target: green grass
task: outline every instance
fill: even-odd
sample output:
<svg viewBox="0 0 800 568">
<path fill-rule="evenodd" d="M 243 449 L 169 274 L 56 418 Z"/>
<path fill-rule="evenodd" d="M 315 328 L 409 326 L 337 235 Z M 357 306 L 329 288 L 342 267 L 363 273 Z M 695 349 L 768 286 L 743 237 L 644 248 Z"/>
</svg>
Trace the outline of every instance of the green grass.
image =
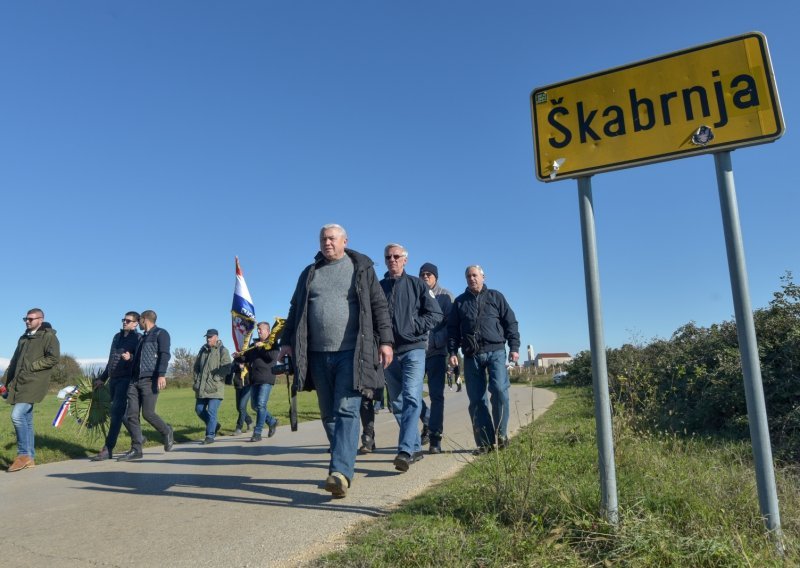
<svg viewBox="0 0 800 568">
<path fill-rule="evenodd" d="M 755 481 L 748 444 L 632 432 L 616 425 L 616 453 L 620 522 L 617 528 L 608 525 L 598 513 L 600 498 L 594 420 L 589 389 L 556 386 L 559 398 L 545 415 L 515 437 L 509 449 L 480 458 L 467 466 L 463 471 L 379 521 L 372 520 L 352 533 L 347 548 L 315 561 L 313 566 L 440 566 L 508 567 L 513 566 L 750 567 L 800 565 L 800 495 L 798 470 L 778 469 L 779 496 L 787 552 L 784 560 L 779 559 L 759 517 Z M 544 385 L 546 379 L 533 381 Z"/>
<path fill-rule="evenodd" d="M 86 457 L 97 452 L 103 446 L 103 435 L 98 432 L 82 430 L 71 416 L 66 417 L 61 427 L 53 427 L 52 422 L 62 402 L 51 392 L 42 403 L 34 405 L 34 420 L 36 459 L 37 464 Z M 175 438 L 178 443 L 202 439 L 204 432 L 204 425 L 194 412 L 195 395 L 191 388 L 170 387 L 160 393 L 156 409 L 157 413 L 175 429 Z M 11 406 L 0 401 L 0 468 L 6 468 L 16 458 L 16 435 L 10 418 Z M 289 424 L 289 401 L 285 383 L 279 383 L 273 388 L 268 405 L 269 412 L 280 419 L 282 425 Z M 233 386 L 226 386 L 225 397 L 220 407 L 219 416 L 223 434 L 232 434 L 237 416 L 235 405 L 235 392 Z M 316 393 L 303 392 L 298 394 L 298 413 L 300 422 L 319 418 Z M 146 421 L 141 420 L 143 433 L 147 441 L 146 446 L 159 446 L 163 443 L 160 435 Z M 131 439 L 123 427 L 114 453 L 127 450 Z M 251 408 L 247 411 L 254 416 Z"/>
</svg>

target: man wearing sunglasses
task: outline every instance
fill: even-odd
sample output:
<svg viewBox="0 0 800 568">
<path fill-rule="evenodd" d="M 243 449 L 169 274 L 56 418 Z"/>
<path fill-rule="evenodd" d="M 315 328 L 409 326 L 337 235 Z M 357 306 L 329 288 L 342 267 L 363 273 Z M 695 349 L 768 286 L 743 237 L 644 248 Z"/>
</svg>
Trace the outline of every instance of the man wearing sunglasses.
<svg viewBox="0 0 800 568">
<path fill-rule="evenodd" d="M 60 353 L 60 345 L 53 328 L 44 326 L 44 312 L 38 308 L 32 308 L 23 319 L 27 330 L 20 338 L 16 349 L 7 369 L 4 384 L 7 390 L 7 402 L 12 405 L 11 418 L 17 437 L 17 457 L 8 469 L 9 473 L 35 467 L 33 412 L 33 405 L 42 401 L 46 395 L 52 371 L 59 361 Z"/>
<path fill-rule="evenodd" d="M 409 471 L 410 465 L 422 459 L 421 438 L 417 424 L 420 419 L 425 363 L 429 332 L 443 321 L 443 313 L 433 293 L 428 286 L 418 278 L 404 272 L 409 253 L 402 245 L 391 243 L 385 247 L 384 253 L 387 271 L 380 284 L 387 298 L 395 341 L 393 362 L 384 370 L 394 415 L 400 427 L 397 454 L 393 463 L 396 469 L 401 472 Z"/>
<path fill-rule="evenodd" d="M 134 311 L 128 311 L 122 319 L 122 328 L 112 339 L 108 361 L 104 370 L 94 383 L 96 389 L 108 385 L 111 398 L 110 422 L 104 445 L 100 452 L 90 460 L 95 461 L 103 461 L 111 458 L 116 444 L 121 427 L 124 424 L 130 435 L 131 430 L 126 417 L 127 406 L 128 402 L 127 395 L 133 371 L 133 358 L 141 337 L 137 330 L 140 317 L 139 313 Z"/>
</svg>

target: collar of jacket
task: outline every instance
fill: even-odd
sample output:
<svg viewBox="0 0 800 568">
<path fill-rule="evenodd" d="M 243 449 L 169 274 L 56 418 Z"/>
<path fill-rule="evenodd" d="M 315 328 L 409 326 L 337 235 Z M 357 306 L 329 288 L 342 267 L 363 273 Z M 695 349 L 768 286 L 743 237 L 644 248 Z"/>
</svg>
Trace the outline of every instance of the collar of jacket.
<svg viewBox="0 0 800 568">
<path fill-rule="evenodd" d="M 374 263 L 368 256 L 348 248 L 344 251 L 347 256 L 349 256 L 353 262 L 355 267 L 359 268 L 372 266 Z M 322 265 L 326 260 L 321 251 L 314 256 L 314 264 L 316 268 Z"/>
</svg>

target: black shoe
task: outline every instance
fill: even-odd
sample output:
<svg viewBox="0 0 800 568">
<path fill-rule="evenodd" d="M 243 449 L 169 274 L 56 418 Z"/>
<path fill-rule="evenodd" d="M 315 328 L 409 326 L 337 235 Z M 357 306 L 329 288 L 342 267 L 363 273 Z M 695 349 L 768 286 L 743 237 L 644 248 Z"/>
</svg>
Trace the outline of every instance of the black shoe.
<svg viewBox="0 0 800 568">
<path fill-rule="evenodd" d="M 362 435 L 362 445 L 359 449 L 357 453 L 363 455 L 371 453 L 376 449 L 374 437 L 367 435 Z"/>
<path fill-rule="evenodd" d="M 215 428 L 215 436 L 218 435 L 221 429 L 221 424 L 219 423 L 218 422 Z"/>
<path fill-rule="evenodd" d="M 429 430 L 428 426 L 423 426 L 423 428 L 421 434 L 421 445 L 428 445 L 430 442 Z"/>
<path fill-rule="evenodd" d="M 463 385 L 459 384 L 458 383 L 456 392 L 460 392 L 462 390 L 462 386 Z"/>
<path fill-rule="evenodd" d="M 142 459 L 143 457 L 142 452 L 138 452 L 132 449 L 117 457 L 117 461 L 128 461 Z"/>
<path fill-rule="evenodd" d="M 262 436 L 260 434 L 256 434 L 254 433 L 249 441 L 252 442 L 259 442 L 262 440 Z"/>
<path fill-rule="evenodd" d="M 487 454 L 493 451 L 495 447 L 491 446 L 489 446 L 483 445 L 485 446 L 480 446 L 476 449 L 472 451 L 472 455 L 478 456 Z"/>
<path fill-rule="evenodd" d="M 509 445 L 509 439 L 500 437 L 498 439 L 497 449 L 500 450 L 506 449 Z"/>
<path fill-rule="evenodd" d="M 430 444 L 428 454 L 438 454 L 442 453 L 440 439 L 432 438 Z"/>
<path fill-rule="evenodd" d="M 422 460 L 424 457 L 424 452 L 420 451 L 417 451 L 412 455 L 411 460 L 412 464 Z"/>
<path fill-rule="evenodd" d="M 166 436 L 164 444 L 164 449 L 166 453 L 172 450 L 174 445 L 174 431 L 171 425 L 168 425 L 168 432 Z"/>
<path fill-rule="evenodd" d="M 395 469 L 402 472 L 405 472 L 409 470 L 410 466 L 413 462 L 412 457 L 408 453 L 404 452 L 399 452 L 393 461 Z"/>
<path fill-rule="evenodd" d="M 105 446 L 103 447 L 99 453 L 91 458 L 90 461 L 103 461 L 109 459 L 111 459 L 112 455 Z"/>
<path fill-rule="evenodd" d="M 268 434 L 268 438 L 270 438 L 274 436 L 275 435 L 279 420 L 276 418 L 273 423 L 269 425 Z"/>
<path fill-rule="evenodd" d="M 202 444 L 205 445 L 211 444 L 215 442 L 215 439 L 212 437 L 208 436 L 203 440 Z"/>
</svg>

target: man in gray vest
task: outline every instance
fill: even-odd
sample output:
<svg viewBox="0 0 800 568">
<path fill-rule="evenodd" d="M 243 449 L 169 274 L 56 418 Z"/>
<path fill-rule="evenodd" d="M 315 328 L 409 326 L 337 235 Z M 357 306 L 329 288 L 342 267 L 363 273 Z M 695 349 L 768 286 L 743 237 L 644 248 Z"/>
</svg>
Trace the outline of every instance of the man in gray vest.
<svg viewBox="0 0 800 568">
<path fill-rule="evenodd" d="M 294 357 L 295 379 L 298 387 L 305 390 L 316 388 L 321 417 L 330 446 L 331 455 L 325 487 L 335 497 L 344 497 L 353 481 L 359 434 L 359 410 L 362 394 L 383 385 L 378 368 L 391 364 L 393 339 L 386 299 L 379 285 L 372 262 L 367 256 L 347 248 L 347 234 L 341 225 L 329 224 L 320 229 L 320 250 L 313 263 L 302 271 L 293 295 L 281 342 L 280 361 L 287 355 Z"/>
</svg>

